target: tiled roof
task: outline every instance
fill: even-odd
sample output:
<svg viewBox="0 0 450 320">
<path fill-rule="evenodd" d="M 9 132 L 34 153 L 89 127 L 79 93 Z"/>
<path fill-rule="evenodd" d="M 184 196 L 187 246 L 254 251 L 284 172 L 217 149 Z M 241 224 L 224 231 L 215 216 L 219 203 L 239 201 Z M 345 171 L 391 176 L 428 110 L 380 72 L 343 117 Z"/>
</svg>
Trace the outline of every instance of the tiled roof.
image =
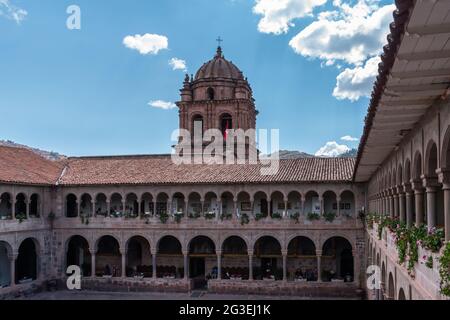
<svg viewBox="0 0 450 320">
<path fill-rule="evenodd" d="M 63 167 L 64 167 L 62 162 L 51 161 L 44 158 L 32 151 L 26 148 L 11 147 L 5 146 L 0 146 L 0 182 L 7 183 L 13 183 L 39 185 L 54 185 L 61 174 Z"/>
<path fill-rule="evenodd" d="M 103 185 L 126 184 L 235 184 L 244 183 L 248 184 L 263 183 L 329 182 L 342 182 L 351 180 L 355 160 L 351 158 L 316 158 L 285 160 L 280 160 L 280 165 L 278 173 L 274 175 L 262 175 L 260 171 L 262 164 L 230 165 L 203 165 L 193 164 L 175 165 L 169 156 L 124 156 L 122 157 L 107 157 L 69 158 L 64 173 L 59 181 L 60 185 Z"/>
</svg>

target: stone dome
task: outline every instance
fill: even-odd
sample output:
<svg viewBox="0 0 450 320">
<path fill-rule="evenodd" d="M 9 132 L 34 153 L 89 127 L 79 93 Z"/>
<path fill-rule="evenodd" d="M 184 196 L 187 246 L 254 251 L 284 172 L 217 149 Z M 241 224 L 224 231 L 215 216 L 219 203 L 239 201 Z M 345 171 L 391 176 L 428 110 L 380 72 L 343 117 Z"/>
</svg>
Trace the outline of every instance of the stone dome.
<svg viewBox="0 0 450 320">
<path fill-rule="evenodd" d="M 244 79 L 242 72 L 231 62 L 225 59 L 223 55 L 221 47 L 218 47 L 217 52 L 214 58 L 203 65 L 197 72 L 195 76 L 195 80 L 217 78 L 223 78 L 227 79 L 240 80 Z"/>
</svg>

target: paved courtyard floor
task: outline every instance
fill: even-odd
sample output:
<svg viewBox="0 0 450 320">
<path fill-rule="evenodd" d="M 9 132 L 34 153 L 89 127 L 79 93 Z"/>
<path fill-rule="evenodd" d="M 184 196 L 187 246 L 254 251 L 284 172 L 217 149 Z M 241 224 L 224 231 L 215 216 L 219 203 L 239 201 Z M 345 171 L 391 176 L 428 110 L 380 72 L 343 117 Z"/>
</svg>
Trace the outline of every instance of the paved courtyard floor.
<svg viewBox="0 0 450 320">
<path fill-rule="evenodd" d="M 127 293 L 117 292 L 76 291 L 57 291 L 53 292 L 44 292 L 32 296 L 20 298 L 26 300 L 311 300 L 312 298 L 285 296 L 273 296 L 251 295 L 239 295 L 217 294 L 213 294 L 205 292 L 179 293 L 143 293 L 131 292 Z M 328 300 L 326 298 L 318 300 Z M 319 299 L 314 298 L 315 301 Z"/>
</svg>

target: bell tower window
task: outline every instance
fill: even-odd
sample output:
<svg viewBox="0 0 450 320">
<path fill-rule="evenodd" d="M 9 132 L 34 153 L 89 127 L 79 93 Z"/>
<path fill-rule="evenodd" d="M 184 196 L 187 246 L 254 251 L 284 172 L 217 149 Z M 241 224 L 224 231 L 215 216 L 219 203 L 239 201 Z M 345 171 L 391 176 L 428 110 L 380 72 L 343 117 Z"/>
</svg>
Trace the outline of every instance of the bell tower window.
<svg viewBox="0 0 450 320">
<path fill-rule="evenodd" d="M 194 137 L 195 132 L 195 128 L 198 128 L 200 131 L 201 132 L 201 136 L 203 136 L 204 128 L 204 124 L 203 117 L 200 115 L 196 115 L 193 117 L 192 124 L 192 130 L 191 132 Z"/>
<path fill-rule="evenodd" d="M 215 98 L 215 92 L 213 88 L 209 87 L 207 90 L 207 96 L 208 100 L 214 100 Z"/>
<path fill-rule="evenodd" d="M 220 119 L 221 131 L 225 139 L 226 139 L 227 135 L 226 131 L 233 128 L 233 124 L 231 115 L 227 114 L 223 114 Z"/>
</svg>

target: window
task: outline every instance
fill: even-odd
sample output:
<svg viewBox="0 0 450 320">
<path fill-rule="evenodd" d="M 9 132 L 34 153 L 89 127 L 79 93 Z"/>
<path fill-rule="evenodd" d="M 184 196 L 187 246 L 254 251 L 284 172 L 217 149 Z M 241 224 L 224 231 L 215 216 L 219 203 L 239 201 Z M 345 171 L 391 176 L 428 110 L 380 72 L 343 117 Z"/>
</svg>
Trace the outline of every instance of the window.
<svg viewBox="0 0 450 320">
<path fill-rule="evenodd" d="M 207 96 L 208 100 L 214 100 L 215 96 L 215 93 L 213 88 L 209 87 L 207 90 Z"/>
</svg>

